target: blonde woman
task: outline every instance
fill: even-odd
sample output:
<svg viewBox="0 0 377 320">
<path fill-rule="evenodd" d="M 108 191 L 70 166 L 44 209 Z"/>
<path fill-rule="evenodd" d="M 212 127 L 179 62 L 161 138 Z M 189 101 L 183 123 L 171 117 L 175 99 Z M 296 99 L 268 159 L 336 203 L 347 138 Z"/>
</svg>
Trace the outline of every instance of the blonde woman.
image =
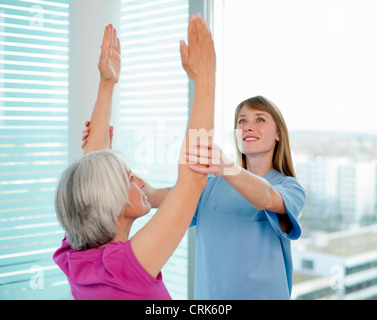
<svg viewBox="0 0 377 320">
<path fill-rule="evenodd" d="M 237 143 L 238 165 L 227 159 L 217 145 L 202 145 L 202 153 L 209 156 L 197 156 L 199 150 L 187 149 L 187 158 L 193 163 L 207 164 L 206 167 L 194 165 L 190 166 L 192 170 L 199 173 L 212 174 L 201 197 L 192 224 L 196 226 L 197 241 L 195 283 L 195 299 L 289 299 L 292 287 L 292 265 L 290 241 L 300 238 L 301 230 L 297 220 L 305 201 L 305 192 L 296 179 L 292 161 L 287 127 L 280 111 L 272 102 L 263 97 L 258 96 L 241 102 L 236 109 L 234 127 L 238 135 Z"/>
<path fill-rule="evenodd" d="M 84 150 L 85 156 L 70 165 L 63 174 L 56 190 L 55 205 L 58 218 L 66 233 L 61 247 L 54 253 L 54 260 L 67 276 L 74 299 L 171 299 L 162 280 L 161 269 L 179 244 L 191 221 L 201 193 L 206 184 L 206 176 L 192 172 L 181 160 L 179 166 L 177 184 L 167 196 L 149 222 L 130 239 L 129 235 L 133 222 L 150 211 L 151 206 L 144 192 L 145 182 L 135 176 L 119 154 L 109 150 L 111 138 L 109 126 L 113 88 L 118 81 L 121 67 L 120 58 L 120 44 L 114 28 L 110 24 L 105 30 L 101 51 L 99 66 L 101 76 L 97 99 L 90 122 L 91 133 Z M 182 65 L 195 84 L 195 94 L 187 128 L 211 130 L 213 126 L 215 76 L 216 63 L 215 54 L 211 33 L 206 29 L 205 22 L 195 15 L 189 20 L 188 39 L 188 46 L 182 40 L 181 45 Z M 188 142 L 185 138 L 184 145 Z"/>
</svg>

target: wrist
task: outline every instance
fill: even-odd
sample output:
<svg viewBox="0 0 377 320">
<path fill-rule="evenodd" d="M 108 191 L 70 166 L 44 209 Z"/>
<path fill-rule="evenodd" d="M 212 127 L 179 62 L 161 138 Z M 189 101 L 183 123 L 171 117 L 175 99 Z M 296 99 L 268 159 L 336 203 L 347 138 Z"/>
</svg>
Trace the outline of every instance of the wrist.
<svg viewBox="0 0 377 320">
<path fill-rule="evenodd" d="M 101 77 L 100 80 L 100 86 L 104 88 L 114 88 L 116 84 L 117 83 L 112 80 L 106 79 L 105 79 Z"/>
<path fill-rule="evenodd" d="M 200 87 L 207 88 L 213 90 L 215 87 L 216 82 L 215 79 L 213 79 L 206 77 L 200 77 L 194 80 L 194 82 L 196 87 Z"/>
<path fill-rule="evenodd" d="M 238 179 L 244 169 L 240 166 L 234 162 L 231 163 L 226 165 L 225 164 L 223 171 L 223 178 L 229 183 L 231 183 L 233 180 Z"/>
</svg>

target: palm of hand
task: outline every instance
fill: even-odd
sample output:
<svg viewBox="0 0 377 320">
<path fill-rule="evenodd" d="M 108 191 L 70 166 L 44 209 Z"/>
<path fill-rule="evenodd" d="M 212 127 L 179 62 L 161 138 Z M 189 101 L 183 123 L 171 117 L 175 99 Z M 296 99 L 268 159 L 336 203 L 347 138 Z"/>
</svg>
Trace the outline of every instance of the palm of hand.
<svg viewBox="0 0 377 320">
<path fill-rule="evenodd" d="M 115 82 L 116 84 L 118 81 L 120 76 L 121 64 L 121 59 L 119 54 L 114 50 L 110 50 L 108 51 L 107 52 L 107 57 L 105 56 L 102 60 L 101 58 L 99 64 L 99 68 L 101 75 L 101 77 L 105 80 L 110 80 Z"/>
<path fill-rule="evenodd" d="M 111 81 L 117 83 L 119 80 L 121 69 L 121 55 L 120 42 L 117 36 L 116 30 L 114 29 L 112 25 L 106 27 L 101 48 L 101 53 L 100 60 L 98 65 L 102 79 L 107 81 Z"/>
</svg>

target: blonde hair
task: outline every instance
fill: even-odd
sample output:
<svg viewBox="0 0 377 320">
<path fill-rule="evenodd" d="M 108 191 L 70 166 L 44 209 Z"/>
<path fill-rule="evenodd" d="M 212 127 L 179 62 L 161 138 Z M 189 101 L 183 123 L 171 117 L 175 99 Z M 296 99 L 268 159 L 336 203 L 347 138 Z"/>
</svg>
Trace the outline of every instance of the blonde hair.
<svg viewBox="0 0 377 320">
<path fill-rule="evenodd" d="M 125 206 L 129 204 L 128 195 L 130 188 L 130 184 L 126 169 L 125 161 L 121 157 L 120 153 L 107 150 L 93 152 L 88 154 L 71 164 L 63 173 L 56 189 L 55 196 L 55 210 L 59 221 L 66 233 L 67 240 L 73 249 L 85 250 L 98 247 L 112 241 L 118 233 L 117 228 L 117 219 L 123 211 Z"/>
<path fill-rule="evenodd" d="M 273 168 L 286 176 L 296 177 L 293 165 L 290 147 L 288 131 L 285 121 L 281 112 L 275 104 L 266 98 L 261 96 L 257 96 L 248 99 L 240 103 L 237 107 L 235 111 L 234 129 L 236 129 L 238 124 L 238 118 L 241 108 L 245 106 L 251 109 L 268 112 L 272 116 L 277 127 L 277 131 L 280 138 L 276 143 L 272 161 L 273 163 Z M 237 159 L 237 163 L 245 169 L 247 169 L 246 164 L 246 157 L 236 146 Z M 236 145 L 237 147 L 237 140 Z"/>
</svg>

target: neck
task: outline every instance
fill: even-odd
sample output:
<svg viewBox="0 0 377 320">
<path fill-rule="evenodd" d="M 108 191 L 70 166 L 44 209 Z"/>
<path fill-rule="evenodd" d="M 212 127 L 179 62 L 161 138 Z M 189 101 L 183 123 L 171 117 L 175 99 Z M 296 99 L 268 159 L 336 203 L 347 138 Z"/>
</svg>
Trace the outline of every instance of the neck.
<svg viewBox="0 0 377 320">
<path fill-rule="evenodd" d="M 247 171 L 251 172 L 256 175 L 262 177 L 268 173 L 273 169 L 273 166 L 271 157 L 267 157 L 269 158 L 267 160 L 266 157 L 256 155 L 252 156 L 250 156 L 246 155 L 246 159 Z"/>
<path fill-rule="evenodd" d="M 116 236 L 113 240 L 113 242 L 118 241 L 123 241 L 121 242 L 128 241 L 131 228 L 135 220 L 133 219 L 126 218 L 122 216 L 118 218 L 118 222 L 117 227 L 118 232 Z"/>
</svg>

